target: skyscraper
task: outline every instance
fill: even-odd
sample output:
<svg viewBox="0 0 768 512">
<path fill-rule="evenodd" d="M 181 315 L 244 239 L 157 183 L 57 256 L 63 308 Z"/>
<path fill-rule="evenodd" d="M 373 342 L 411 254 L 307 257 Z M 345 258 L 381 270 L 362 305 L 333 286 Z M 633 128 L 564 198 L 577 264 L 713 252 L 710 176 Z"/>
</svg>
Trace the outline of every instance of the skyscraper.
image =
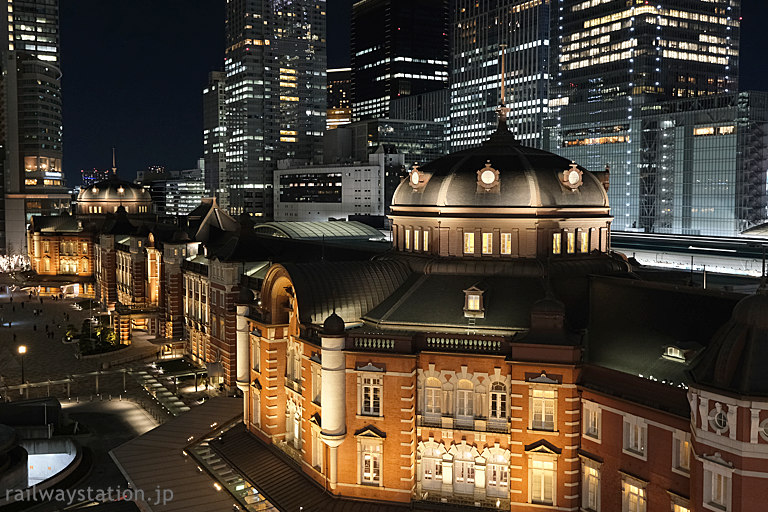
<svg viewBox="0 0 768 512">
<path fill-rule="evenodd" d="M 541 0 L 458 0 L 453 13 L 453 31 L 451 45 L 451 148 L 454 151 L 478 145 L 496 128 L 496 112 L 500 99 L 500 54 L 505 45 L 505 82 L 507 93 L 506 104 L 511 109 L 507 124 L 523 144 L 540 148 L 543 122 L 547 114 L 549 70 L 550 1 Z"/>
<path fill-rule="evenodd" d="M 225 87 L 227 144 L 226 151 L 226 171 L 230 213 L 236 214 L 244 212 L 259 216 L 270 217 L 272 212 L 272 174 L 278 160 L 287 158 L 305 161 L 319 161 L 322 150 L 322 134 L 325 127 L 326 105 L 326 48 L 325 1 L 308 0 L 263 2 L 256 0 L 229 0 L 226 5 Z"/>
<path fill-rule="evenodd" d="M 0 249 L 7 255 L 25 254 L 26 226 L 32 214 L 51 214 L 67 208 L 70 200 L 65 185 L 62 170 L 62 128 L 58 10 L 58 0 L 10 0 L 5 3 L 9 23 L 3 24 L 4 42 L 0 52 L 2 71 L 0 94 L 2 98 L 0 132 L 2 175 L 0 201 L 3 229 L 0 235 Z"/>
<path fill-rule="evenodd" d="M 427 92 L 448 87 L 448 5 L 446 0 L 362 0 L 353 4 L 351 38 L 352 85 L 352 107 L 353 121 L 389 117 L 389 100 L 399 97 Z"/>
<path fill-rule="evenodd" d="M 737 91 L 740 1 L 670 0 L 647 2 L 557 0 L 558 22 L 554 23 L 552 95 L 549 102 L 550 114 L 544 136 L 545 147 L 596 170 L 609 166 L 612 176 L 609 193 L 614 217 L 614 229 L 699 234 L 734 234 L 754 217 L 742 205 L 765 201 L 738 185 L 744 178 L 736 160 L 720 173 L 704 171 L 713 165 L 709 153 L 671 154 L 671 148 L 712 148 L 743 141 L 744 128 L 752 122 L 761 122 L 763 115 L 754 107 L 759 98 L 732 96 Z M 704 220 L 702 204 L 690 200 L 701 178 L 708 184 L 707 195 L 717 191 L 720 196 Z M 714 129 L 714 139 L 700 138 L 697 129 Z M 736 124 L 740 110 L 752 117 Z M 738 106 L 743 100 L 753 105 L 749 110 Z M 719 99 L 703 100 L 710 95 L 719 95 Z M 701 98 L 701 102 L 689 102 L 687 98 Z"/>
<path fill-rule="evenodd" d="M 327 111 L 326 128 L 329 130 L 334 129 L 338 126 L 351 123 L 351 68 L 327 69 Z"/>
<path fill-rule="evenodd" d="M 210 196 L 216 197 L 220 207 L 226 209 L 229 205 L 229 197 L 227 184 L 226 159 L 227 132 L 226 127 L 226 113 L 225 74 L 220 71 L 214 71 L 209 74 L 208 84 L 203 91 L 203 144 L 204 150 L 205 184 L 206 193 Z"/>
</svg>

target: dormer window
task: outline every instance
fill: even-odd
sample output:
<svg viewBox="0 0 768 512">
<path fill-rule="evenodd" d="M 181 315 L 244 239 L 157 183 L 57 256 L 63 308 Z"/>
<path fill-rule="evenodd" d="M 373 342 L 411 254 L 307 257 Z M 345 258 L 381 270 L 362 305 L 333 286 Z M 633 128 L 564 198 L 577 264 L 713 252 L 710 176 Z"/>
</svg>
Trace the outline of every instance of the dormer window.
<svg viewBox="0 0 768 512">
<path fill-rule="evenodd" d="M 685 355 L 683 351 L 677 347 L 673 346 L 670 346 L 666 348 L 664 355 L 668 358 L 670 358 L 681 361 L 685 361 Z"/>
<path fill-rule="evenodd" d="M 473 286 L 464 291 L 465 295 L 465 303 L 464 307 L 465 317 L 472 318 L 484 318 L 483 290 Z"/>
</svg>

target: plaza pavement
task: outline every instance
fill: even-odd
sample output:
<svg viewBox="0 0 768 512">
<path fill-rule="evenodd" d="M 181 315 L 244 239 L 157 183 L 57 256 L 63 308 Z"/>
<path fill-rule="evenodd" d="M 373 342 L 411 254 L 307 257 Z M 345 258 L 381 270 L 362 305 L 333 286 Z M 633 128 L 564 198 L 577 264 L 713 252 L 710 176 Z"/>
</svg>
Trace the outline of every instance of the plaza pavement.
<svg viewBox="0 0 768 512">
<path fill-rule="evenodd" d="M 24 376 L 26 381 L 32 383 L 66 378 L 70 375 L 95 371 L 103 368 L 103 364 L 157 351 L 157 347 L 148 342 L 148 336 L 134 333 L 131 347 L 115 352 L 105 354 L 96 358 L 80 359 L 76 358 L 77 344 L 65 344 L 61 341 L 66 331 L 67 325 L 72 324 L 79 328 L 84 320 L 92 313 L 88 310 L 79 311 L 72 306 L 83 298 L 53 300 L 50 296 L 43 298 L 43 304 L 36 296 L 29 300 L 27 292 L 17 291 L 13 294 L 13 303 L 7 288 L 0 295 L 0 317 L 2 321 L 0 328 L 0 393 L 5 386 L 17 385 L 21 383 L 21 359 L 18 353 L 18 347 L 23 344 L 28 348 L 24 358 Z M 46 336 L 45 323 L 53 332 L 53 338 Z M 41 313 L 36 316 L 32 312 L 36 309 L 42 309 Z M 65 317 L 65 313 L 70 316 L 68 321 Z"/>
</svg>

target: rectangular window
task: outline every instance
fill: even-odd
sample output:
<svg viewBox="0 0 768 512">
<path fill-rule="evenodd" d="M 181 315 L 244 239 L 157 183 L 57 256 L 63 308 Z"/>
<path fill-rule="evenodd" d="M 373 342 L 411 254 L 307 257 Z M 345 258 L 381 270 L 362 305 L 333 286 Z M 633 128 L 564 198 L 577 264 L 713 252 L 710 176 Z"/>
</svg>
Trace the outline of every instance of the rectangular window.
<svg viewBox="0 0 768 512">
<path fill-rule="evenodd" d="M 407 228 L 405 229 L 405 233 L 404 246 L 405 250 L 410 250 L 410 246 L 411 230 Z"/>
<path fill-rule="evenodd" d="M 379 485 L 381 481 L 380 469 L 381 467 L 381 445 L 365 444 L 362 446 L 361 459 L 362 466 L 361 469 L 361 483 L 368 485 Z"/>
<path fill-rule="evenodd" d="M 489 464 L 486 471 L 487 477 L 487 492 L 489 496 L 509 497 L 509 470 L 507 465 L 497 464 Z"/>
<path fill-rule="evenodd" d="M 682 505 L 676 504 L 674 504 L 673 507 L 673 512 L 690 512 L 690 510 L 689 508 Z"/>
<path fill-rule="evenodd" d="M 475 233 L 464 233 L 464 254 L 474 254 L 475 250 Z"/>
<path fill-rule="evenodd" d="M 533 459 L 531 463 L 531 502 L 541 504 L 553 505 L 554 487 L 554 462 L 546 460 L 539 460 Z"/>
<path fill-rule="evenodd" d="M 582 508 L 589 511 L 596 512 L 600 511 L 599 506 L 599 471 L 597 468 L 582 464 L 582 473 L 583 477 L 582 482 L 583 487 L 582 488 Z"/>
<path fill-rule="evenodd" d="M 532 389 L 532 429 L 537 430 L 555 431 L 555 425 L 556 390 L 551 389 Z"/>
<path fill-rule="evenodd" d="M 584 435 L 599 441 L 600 438 L 600 434 L 601 412 L 597 404 L 585 401 L 583 404 L 583 419 Z"/>
<path fill-rule="evenodd" d="M 260 369 L 260 342 L 257 340 L 251 343 L 251 355 L 252 369 L 258 372 Z"/>
<path fill-rule="evenodd" d="M 476 294 L 467 294 L 467 309 L 470 311 L 480 311 L 480 295 Z"/>
<path fill-rule="evenodd" d="M 554 233 L 553 235 L 552 246 L 552 253 L 555 254 L 561 254 L 561 233 Z"/>
<path fill-rule="evenodd" d="M 421 238 L 421 234 L 420 230 L 415 230 L 414 233 L 414 251 L 419 251 L 420 242 Z"/>
<path fill-rule="evenodd" d="M 492 384 L 490 398 L 490 417 L 493 419 L 505 419 L 507 416 L 507 401 L 506 386 L 499 382 Z"/>
<path fill-rule="evenodd" d="M 632 455 L 639 456 L 644 459 L 646 455 L 646 443 L 647 427 L 643 419 L 635 416 L 625 416 L 623 422 L 624 452 Z"/>
<path fill-rule="evenodd" d="M 567 251 L 570 255 L 571 254 L 575 252 L 575 236 L 576 236 L 574 232 L 568 232 L 567 235 Z"/>
<path fill-rule="evenodd" d="M 713 472 L 712 477 L 711 494 L 710 503 L 726 510 L 727 500 L 726 502 L 727 490 L 727 477 L 721 473 Z"/>
<path fill-rule="evenodd" d="M 362 401 L 361 406 L 361 415 L 380 416 L 381 414 L 382 379 L 378 376 L 364 376 L 362 379 L 362 384 L 361 397 Z"/>
<path fill-rule="evenodd" d="M 493 250 L 493 233 L 482 233 L 482 254 L 492 254 Z"/>
<path fill-rule="evenodd" d="M 320 437 L 320 428 L 311 428 L 311 438 L 312 460 L 312 466 L 319 471 L 323 472 L 323 448 L 324 444 Z"/>
<path fill-rule="evenodd" d="M 631 484 L 625 481 L 622 484 L 622 493 L 623 497 L 622 502 L 622 512 L 646 512 L 646 506 L 645 489 Z"/>
<path fill-rule="evenodd" d="M 589 230 L 580 230 L 579 233 L 580 240 L 579 243 L 579 252 L 584 253 L 589 253 Z"/>
<path fill-rule="evenodd" d="M 322 381 L 321 374 L 321 368 L 320 364 L 312 364 L 312 401 L 316 404 L 321 405 L 321 385 Z"/>
<path fill-rule="evenodd" d="M 423 486 L 428 489 L 440 489 L 442 485 L 442 459 L 431 457 L 425 457 L 422 459 L 423 477 Z"/>
<path fill-rule="evenodd" d="M 440 387 L 427 386 L 425 390 L 425 413 L 432 415 L 441 415 L 442 390 Z"/>
<path fill-rule="evenodd" d="M 682 431 L 675 431 L 673 435 L 673 469 L 685 472 L 686 473 L 690 471 L 690 434 Z"/>
<path fill-rule="evenodd" d="M 429 249 L 429 231 L 430 230 L 426 229 L 423 232 L 423 251 L 428 253 Z"/>
<path fill-rule="evenodd" d="M 501 242 L 500 253 L 503 255 L 511 255 L 512 235 L 511 233 L 501 233 Z"/>
</svg>

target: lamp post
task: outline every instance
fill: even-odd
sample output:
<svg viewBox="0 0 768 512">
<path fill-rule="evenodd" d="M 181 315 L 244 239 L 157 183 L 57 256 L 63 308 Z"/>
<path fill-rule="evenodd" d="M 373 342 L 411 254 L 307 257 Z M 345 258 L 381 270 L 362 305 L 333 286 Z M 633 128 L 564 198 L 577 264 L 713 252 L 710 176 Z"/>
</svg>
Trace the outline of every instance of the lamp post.
<svg viewBox="0 0 768 512">
<path fill-rule="evenodd" d="M 27 347 L 24 345 L 20 345 L 18 348 L 18 353 L 20 354 L 21 358 L 21 376 L 22 384 L 26 383 L 25 382 L 24 371 L 24 356 L 27 351 Z"/>
</svg>

